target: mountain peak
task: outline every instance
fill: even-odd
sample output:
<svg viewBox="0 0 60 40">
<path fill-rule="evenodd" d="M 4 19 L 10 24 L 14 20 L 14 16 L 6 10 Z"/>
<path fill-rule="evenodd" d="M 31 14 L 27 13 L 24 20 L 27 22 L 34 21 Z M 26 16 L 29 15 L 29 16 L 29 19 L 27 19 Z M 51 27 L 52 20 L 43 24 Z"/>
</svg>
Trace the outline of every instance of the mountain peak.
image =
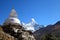
<svg viewBox="0 0 60 40">
<path fill-rule="evenodd" d="M 56 22 L 55 26 L 56 25 L 60 25 L 60 21 Z"/>
<path fill-rule="evenodd" d="M 36 22 L 34 18 L 31 18 L 31 21 L 28 23 L 27 24 L 23 23 L 22 23 L 24 28 L 27 30 L 29 30 L 33 32 L 41 28 L 41 26 Z"/>
<path fill-rule="evenodd" d="M 34 24 L 32 25 L 36 24 L 37 24 L 37 23 L 34 18 L 31 18 L 31 21 L 28 23 Z"/>
<path fill-rule="evenodd" d="M 36 22 L 34 18 L 31 19 L 32 22 Z"/>
</svg>

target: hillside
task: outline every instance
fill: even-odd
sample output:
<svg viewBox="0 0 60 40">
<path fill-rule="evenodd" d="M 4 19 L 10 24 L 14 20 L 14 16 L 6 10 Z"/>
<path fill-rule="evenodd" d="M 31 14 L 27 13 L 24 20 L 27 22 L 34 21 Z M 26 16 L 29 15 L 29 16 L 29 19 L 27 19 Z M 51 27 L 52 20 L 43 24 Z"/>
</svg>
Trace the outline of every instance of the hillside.
<svg viewBox="0 0 60 40">
<path fill-rule="evenodd" d="M 55 37 L 54 40 L 55 40 L 55 38 L 59 39 L 60 37 L 60 21 L 59 21 L 53 25 L 48 25 L 47 27 L 43 28 L 40 29 L 34 32 L 34 37 L 35 35 L 36 40 L 41 40 L 42 39 L 49 34 L 50 36 L 51 34 Z M 52 38 L 53 38 L 53 37 L 52 36 Z M 44 38 L 44 40 L 45 40 L 45 39 Z M 50 40 L 51 40 L 51 39 L 50 38 Z"/>
</svg>

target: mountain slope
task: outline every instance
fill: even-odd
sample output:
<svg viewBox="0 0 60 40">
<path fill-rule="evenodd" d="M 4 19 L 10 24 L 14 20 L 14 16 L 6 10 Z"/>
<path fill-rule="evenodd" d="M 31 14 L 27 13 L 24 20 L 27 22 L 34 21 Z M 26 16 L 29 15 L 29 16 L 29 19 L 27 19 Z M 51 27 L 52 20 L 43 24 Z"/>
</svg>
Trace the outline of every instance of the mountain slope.
<svg viewBox="0 0 60 40">
<path fill-rule="evenodd" d="M 37 23 L 34 19 L 33 17 L 30 22 L 26 24 L 24 23 L 22 23 L 24 28 L 26 29 L 24 30 L 29 30 L 33 32 L 43 27 Z"/>
<path fill-rule="evenodd" d="M 58 35 L 60 38 L 60 22 L 59 20 L 56 24 L 52 25 L 48 25 L 47 27 L 43 28 L 40 29 L 34 32 L 34 37 L 35 35 L 36 40 L 41 40 L 41 37 L 50 33 L 54 34 L 57 38 Z"/>
</svg>

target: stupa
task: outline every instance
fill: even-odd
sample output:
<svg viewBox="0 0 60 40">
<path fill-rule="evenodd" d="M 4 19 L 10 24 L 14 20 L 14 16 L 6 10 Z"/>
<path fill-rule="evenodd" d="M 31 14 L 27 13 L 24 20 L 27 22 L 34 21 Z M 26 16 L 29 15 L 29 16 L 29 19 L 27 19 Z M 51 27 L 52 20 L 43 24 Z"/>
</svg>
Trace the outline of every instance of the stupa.
<svg viewBox="0 0 60 40">
<path fill-rule="evenodd" d="M 18 20 L 18 16 L 15 10 L 16 9 L 12 9 L 10 14 L 9 17 L 5 20 L 4 25 L 14 24 L 14 25 L 18 24 L 16 25 L 21 25 L 21 23 L 19 19 Z"/>
<path fill-rule="evenodd" d="M 12 9 L 12 10 L 9 16 L 5 21 L 4 23 L 0 28 L 0 39 L 3 40 L 35 40 L 35 39 L 31 31 L 27 30 L 24 30 L 23 26 L 21 24 L 20 20 L 19 20 L 16 12 L 15 9 Z M 2 37 L 2 35 L 3 35 L 3 36 Z"/>
</svg>

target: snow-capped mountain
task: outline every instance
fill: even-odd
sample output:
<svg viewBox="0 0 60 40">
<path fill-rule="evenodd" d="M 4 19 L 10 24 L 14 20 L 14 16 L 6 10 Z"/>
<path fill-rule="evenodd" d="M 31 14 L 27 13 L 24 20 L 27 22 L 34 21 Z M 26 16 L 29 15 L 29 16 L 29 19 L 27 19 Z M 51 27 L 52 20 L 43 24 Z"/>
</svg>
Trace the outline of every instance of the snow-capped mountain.
<svg viewBox="0 0 60 40">
<path fill-rule="evenodd" d="M 33 17 L 30 22 L 26 24 L 24 23 L 22 23 L 25 30 L 29 30 L 33 32 L 43 27 L 39 25 L 38 24 L 34 19 Z"/>
</svg>

